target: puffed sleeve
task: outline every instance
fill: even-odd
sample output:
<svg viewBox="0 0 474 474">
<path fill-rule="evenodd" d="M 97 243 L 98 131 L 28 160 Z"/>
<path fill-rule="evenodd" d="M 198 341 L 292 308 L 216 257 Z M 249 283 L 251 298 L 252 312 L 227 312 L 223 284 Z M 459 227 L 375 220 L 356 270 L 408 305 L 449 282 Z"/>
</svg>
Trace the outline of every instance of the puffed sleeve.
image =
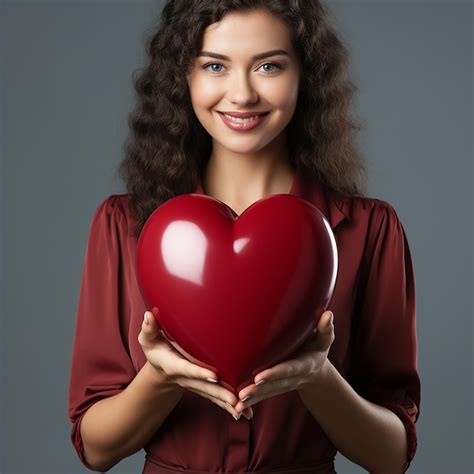
<svg viewBox="0 0 474 474">
<path fill-rule="evenodd" d="M 418 372 L 416 322 L 415 279 L 410 250 L 404 229 L 393 207 L 385 201 L 375 199 L 368 238 L 354 318 L 351 365 L 348 375 L 348 381 L 361 396 L 394 412 L 402 421 L 406 429 L 408 446 L 407 462 L 404 468 L 405 473 L 416 453 L 417 443 L 416 423 L 420 412 L 420 381 Z"/>
<path fill-rule="evenodd" d="M 123 233 L 126 226 L 126 217 L 120 207 L 120 195 L 111 195 L 99 204 L 92 217 L 86 249 L 80 290 L 70 371 L 68 416 L 72 423 L 71 440 L 81 461 L 88 469 L 95 470 L 85 459 L 80 430 L 80 426 L 83 416 L 90 406 L 101 399 L 115 395 L 121 391 L 129 384 L 136 374 L 128 349 L 126 339 L 121 330 L 126 323 L 122 319 L 123 311 L 119 309 L 120 274 L 120 249 Z"/>
</svg>

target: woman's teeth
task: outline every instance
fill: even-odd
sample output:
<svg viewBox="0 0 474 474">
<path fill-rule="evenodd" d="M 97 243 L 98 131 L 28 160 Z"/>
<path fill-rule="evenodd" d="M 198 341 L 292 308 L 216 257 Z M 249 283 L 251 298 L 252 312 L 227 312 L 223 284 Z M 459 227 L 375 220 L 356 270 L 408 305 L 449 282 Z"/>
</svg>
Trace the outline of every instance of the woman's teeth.
<svg viewBox="0 0 474 474">
<path fill-rule="evenodd" d="M 239 118 L 231 116 L 227 114 L 223 114 L 225 117 L 232 121 L 236 123 L 247 123 L 255 120 L 259 118 L 261 116 L 259 115 L 255 116 L 246 118 Z"/>
</svg>

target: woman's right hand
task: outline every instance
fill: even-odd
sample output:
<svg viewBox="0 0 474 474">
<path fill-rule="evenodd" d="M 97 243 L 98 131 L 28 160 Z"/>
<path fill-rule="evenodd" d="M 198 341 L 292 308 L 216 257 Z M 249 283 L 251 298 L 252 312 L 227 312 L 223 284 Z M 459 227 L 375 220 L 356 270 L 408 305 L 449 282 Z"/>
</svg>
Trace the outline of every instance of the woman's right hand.
<svg viewBox="0 0 474 474">
<path fill-rule="evenodd" d="M 169 342 L 165 338 L 159 325 L 151 311 L 145 311 L 148 318 L 148 325 L 144 318 L 141 331 L 138 336 L 138 340 L 147 359 L 153 367 L 166 377 L 169 381 L 208 399 L 231 414 L 238 420 L 239 416 L 234 408 L 239 400 L 233 393 L 218 384 L 216 374 L 209 370 L 192 363 L 182 356 L 178 350 L 170 346 Z M 248 407 L 243 410 L 242 414 L 249 420 L 253 416 L 252 408 Z M 213 382 L 208 378 L 217 380 Z"/>
</svg>

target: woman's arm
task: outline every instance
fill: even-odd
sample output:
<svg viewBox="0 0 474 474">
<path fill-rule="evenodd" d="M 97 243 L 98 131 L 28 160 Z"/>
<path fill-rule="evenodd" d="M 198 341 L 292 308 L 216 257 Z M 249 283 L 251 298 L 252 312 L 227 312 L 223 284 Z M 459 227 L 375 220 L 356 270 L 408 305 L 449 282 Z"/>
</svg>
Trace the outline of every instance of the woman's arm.
<svg viewBox="0 0 474 474">
<path fill-rule="evenodd" d="M 319 384 L 305 390 L 303 401 L 343 454 L 376 474 L 382 473 L 407 472 L 416 451 L 417 443 L 416 422 L 420 412 L 420 399 L 421 387 L 418 369 L 416 317 L 415 279 L 410 249 L 403 226 L 394 208 L 386 202 L 374 199 L 372 225 L 367 242 L 367 258 L 361 268 L 360 300 L 354 309 L 351 338 L 351 365 L 344 378 L 330 362 Z M 337 314 L 335 335 L 337 339 Z"/>
<path fill-rule="evenodd" d="M 85 455 L 89 464 L 99 471 L 106 471 L 122 459 L 142 449 L 155 433 L 180 400 L 184 391 L 178 384 L 172 384 L 167 381 L 165 374 L 162 375 L 147 361 L 131 382 L 122 392 L 94 403 L 86 412 L 81 423 L 81 433 L 83 441 Z"/>
<path fill-rule="evenodd" d="M 360 396 L 340 374 L 331 362 L 327 360 L 325 366 L 321 371 L 321 380 L 314 384 L 306 386 L 298 390 L 303 402 L 339 451 L 346 457 L 364 468 L 372 474 L 403 474 L 407 456 L 407 442 L 405 428 L 401 420 L 391 411 Z"/>
</svg>

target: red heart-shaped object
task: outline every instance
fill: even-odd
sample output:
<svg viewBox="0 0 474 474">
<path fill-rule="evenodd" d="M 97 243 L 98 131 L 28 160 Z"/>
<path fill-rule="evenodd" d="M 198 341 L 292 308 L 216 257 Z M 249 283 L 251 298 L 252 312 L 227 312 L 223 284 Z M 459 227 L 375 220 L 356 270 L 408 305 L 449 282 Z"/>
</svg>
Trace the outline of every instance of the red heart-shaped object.
<svg viewBox="0 0 474 474">
<path fill-rule="evenodd" d="M 149 308 L 159 308 L 154 313 L 166 336 L 181 353 L 194 363 L 215 371 L 222 385 L 235 393 L 252 383 L 256 374 L 282 361 L 304 343 L 311 334 L 330 301 L 336 281 L 338 260 L 336 243 L 329 223 L 317 207 L 305 200 L 291 194 L 275 194 L 256 201 L 239 216 L 226 204 L 210 196 L 192 193 L 171 198 L 154 211 L 144 225 L 137 244 L 137 277 L 144 300 Z"/>
</svg>

